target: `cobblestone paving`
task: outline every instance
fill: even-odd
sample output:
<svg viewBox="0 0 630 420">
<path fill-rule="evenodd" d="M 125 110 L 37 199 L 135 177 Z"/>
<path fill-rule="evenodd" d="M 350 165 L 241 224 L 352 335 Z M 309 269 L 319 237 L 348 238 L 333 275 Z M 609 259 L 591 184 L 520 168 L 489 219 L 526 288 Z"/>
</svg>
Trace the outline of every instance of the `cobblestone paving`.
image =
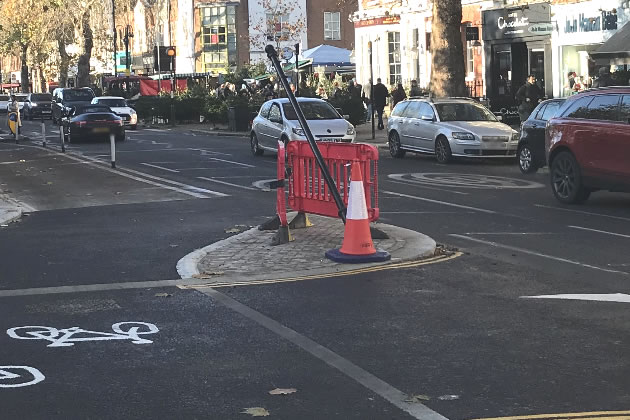
<svg viewBox="0 0 630 420">
<path fill-rule="evenodd" d="M 263 274 L 269 272 L 284 272 L 303 271 L 328 268 L 332 271 L 336 271 L 335 267 L 341 265 L 325 258 L 324 254 L 327 250 L 341 246 L 344 228 L 343 223 L 337 219 L 309 215 L 313 226 L 302 229 L 292 229 L 291 233 L 295 240 L 287 244 L 272 246 L 271 244 L 275 231 L 259 231 L 256 227 L 217 244 L 217 248 L 210 251 L 198 264 L 199 273 L 225 272 L 225 274 Z M 405 246 L 405 239 L 374 240 L 375 246 L 394 255 L 397 250 Z M 378 228 L 378 223 L 373 225 Z"/>
</svg>

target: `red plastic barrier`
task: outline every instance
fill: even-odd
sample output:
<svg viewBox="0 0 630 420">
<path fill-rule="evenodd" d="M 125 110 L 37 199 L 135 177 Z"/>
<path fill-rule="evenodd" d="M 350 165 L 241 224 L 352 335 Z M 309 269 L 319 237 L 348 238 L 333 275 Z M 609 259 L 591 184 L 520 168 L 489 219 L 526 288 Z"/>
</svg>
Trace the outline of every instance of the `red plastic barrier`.
<svg viewBox="0 0 630 420">
<path fill-rule="evenodd" d="M 288 226 L 287 213 L 285 198 L 285 187 L 281 184 L 277 189 L 277 214 L 279 218 L 281 226 Z M 278 141 L 277 169 L 277 179 L 280 183 L 285 180 L 285 149 L 283 141 Z"/>
<path fill-rule="evenodd" d="M 287 164 L 292 170 L 289 180 L 289 205 L 293 210 L 330 217 L 339 217 L 337 207 L 319 168 L 308 143 L 304 141 L 292 141 L 287 144 Z M 355 160 L 360 162 L 366 198 L 369 220 L 374 221 L 379 218 L 378 199 L 378 149 L 372 145 L 364 144 L 330 143 L 320 142 L 318 145 L 325 162 L 346 206 L 348 202 L 351 164 Z"/>
</svg>

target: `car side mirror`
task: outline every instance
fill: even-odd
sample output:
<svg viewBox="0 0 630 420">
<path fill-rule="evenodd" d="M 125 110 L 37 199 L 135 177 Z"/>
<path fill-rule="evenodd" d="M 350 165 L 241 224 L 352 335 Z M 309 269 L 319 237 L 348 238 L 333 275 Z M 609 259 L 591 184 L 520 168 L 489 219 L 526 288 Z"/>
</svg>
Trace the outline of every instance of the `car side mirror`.
<svg viewBox="0 0 630 420">
<path fill-rule="evenodd" d="M 425 114 L 421 116 L 421 120 L 426 121 L 434 122 L 435 119 L 433 115 Z"/>
<path fill-rule="evenodd" d="M 351 115 L 346 114 L 342 116 L 344 117 L 343 118 L 347 120 L 349 120 L 350 116 Z"/>
</svg>

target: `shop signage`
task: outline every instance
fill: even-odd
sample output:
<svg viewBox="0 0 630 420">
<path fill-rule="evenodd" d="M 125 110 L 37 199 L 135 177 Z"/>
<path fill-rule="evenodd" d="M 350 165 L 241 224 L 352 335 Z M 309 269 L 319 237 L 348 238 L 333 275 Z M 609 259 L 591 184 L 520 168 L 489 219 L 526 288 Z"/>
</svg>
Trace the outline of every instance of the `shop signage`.
<svg viewBox="0 0 630 420">
<path fill-rule="evenodd" d="M 566 20 L 565 31 L 566 33 L 589 32 L 595 32 L 607 30 L 616 30 L 618 22 L 617 12 L 614 8 L 612 11 L 602 11 L 599 16 L 591 17 L 586 17 L 584 13 L 579 14 L 577 19 L 575 18 Z"/>
<path fill-rule="evenodd" d="M 362 27 L 379 25 L 383 25 L 396 24 L 400 23 L 400 16 L 386 16 L 388 17 L 383 17 L 363 20 L 357 21 L 354 24 L 355 28 Z"/>
<path fill-rule="evenodd" d="M 469 41 L 476 41 L 480 39 L 479 36 L 479 27 L 475 26 L 467 26 L 466 29 L 466 40 Z"/>
<path fill-rule="evenodd" d="M 497 40 L 513 38 L 521 38 L 545 35 L 546 36 L 550 35 L 553 29 L 550 22 L 550 7 L 548 3 L 537 3 L 514 8 L 487 10 L 482 12 L 483 28 L 483 40 Z"/>
</svg>

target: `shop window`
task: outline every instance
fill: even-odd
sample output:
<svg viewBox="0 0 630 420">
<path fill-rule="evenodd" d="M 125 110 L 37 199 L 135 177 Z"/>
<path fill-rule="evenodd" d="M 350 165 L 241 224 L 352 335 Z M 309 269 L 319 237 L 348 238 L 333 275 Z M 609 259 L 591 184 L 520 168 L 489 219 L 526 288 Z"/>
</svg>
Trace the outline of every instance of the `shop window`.
<svg viewBox="0 0 630 420">
<path fill-rule="evenodd" d="M 618 112 L 620 95 L 597 95 L 588 106 L 585 118 L 595 120 L 603 120 L 614 121 L 618 119 Z"/>
<path fill-rule="evenodd" d="M 401 82 L 401 65 L 400 42 L 400 32 L 388 32 L 388 44 L 389 48 L 388 51 L 390 72 L 390 76 L 389 81 L 390 85 L 394 85 L 399 82 Z"/>
<path fill-rule="evenodd" d="M 630 124 L 630 95 L 627 95 L 623 97 L 620 110 L 620 121 L 626 122 L 626 123 Z"/>
<path fill-rule="evenodd" d="M 201 19 L 202 23 L 201 34 L 202 56 L 204 71 L 211 72 L 215 72 L 222 69 L 226 71 L 228 67 L 236 64 L 236 55 L 237 51 L 236 38 L 236 6 L 216 6 L 214 7 L 205 7 L 201 9 Z"/>
<path fill-rule="evenodd" d="M 324 40 L 341 40 L 340 31 L 341 33 L 340 16 L 340 12 L 324 12 Z"/>
</svg>

